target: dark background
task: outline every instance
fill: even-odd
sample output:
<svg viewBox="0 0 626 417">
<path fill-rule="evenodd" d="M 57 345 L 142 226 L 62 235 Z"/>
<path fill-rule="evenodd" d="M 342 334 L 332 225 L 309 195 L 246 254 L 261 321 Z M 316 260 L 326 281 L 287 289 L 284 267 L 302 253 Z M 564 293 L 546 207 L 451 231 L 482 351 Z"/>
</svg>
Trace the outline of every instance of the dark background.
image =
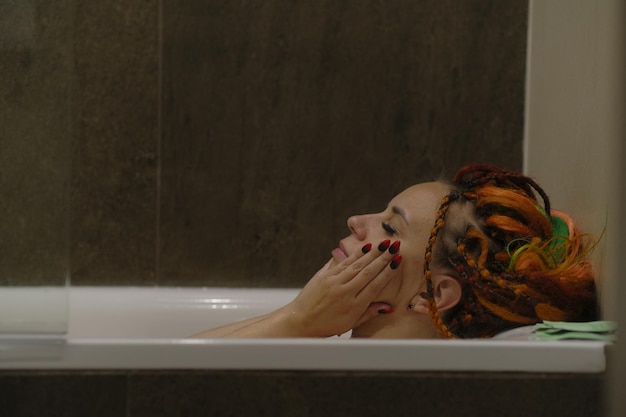
<svg viewBox="0 0 626 417">
<path fill-rule="evenodd" d="M 329 257 L 329 252 L 348 231 L 345 222 L 349 215 L 380 210 L 392 196 L 413 183 L 451 176 L 464 163 L 485 161 L 521 170 L 528 1 L 401 1 L 229 1 L 61 0 L 53 3 L 9 0 L 5 4 L 0 50 L 0 142 L 1 235 L 0 248 L 6 260 L 0 268 L 0 280 L 8 285 L 55 283 L 70 268 L 72 285 L 140 285 L 301 287 Z"/>
</svg>

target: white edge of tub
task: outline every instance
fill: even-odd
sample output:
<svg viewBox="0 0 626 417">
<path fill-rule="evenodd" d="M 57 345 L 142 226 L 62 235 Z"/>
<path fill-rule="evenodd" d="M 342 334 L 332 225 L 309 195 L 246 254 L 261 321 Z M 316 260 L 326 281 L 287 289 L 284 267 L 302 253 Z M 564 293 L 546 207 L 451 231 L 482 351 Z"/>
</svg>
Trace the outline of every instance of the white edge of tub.
<svg viewBox="0 0 626 417">
<path fill-rule="evenodd" d="M 524 372 L 555 373 L 596 373 L 605 371 L 605 344 L 601 342 L 571 341 L 549 342 L 532 341 L 456 340 L 393 340 L 293 339 L 73 339 L 66 342 L 40 341 L 38 345 L 25 345 L 15 342 L 15 353 L 11 360 L 0 361 L 0 368 L 7 369 L 167 369 L 298 370 L 374 371 Z"/>
<path fill-rule="evenodd" d="M 334 338 L 326 339 L 292 338 L 286 339 L 191 339 L 186 336 L 221 323 L 262 313 L 290 301 L 297 293 L 297 289 L 170 288 L 101 287 L 70 287 L 68 333 L 64 335 L 0 336 L 0 369 L 138 369 L 293 370 L 368 371 L 519 372 L 560 373 L 597 373 L 606 371 L 606 342 L 588 341 L 444 340 L 391 340 Z M 217 322 L 208 323 L 207 314 Z"/>
</svg>

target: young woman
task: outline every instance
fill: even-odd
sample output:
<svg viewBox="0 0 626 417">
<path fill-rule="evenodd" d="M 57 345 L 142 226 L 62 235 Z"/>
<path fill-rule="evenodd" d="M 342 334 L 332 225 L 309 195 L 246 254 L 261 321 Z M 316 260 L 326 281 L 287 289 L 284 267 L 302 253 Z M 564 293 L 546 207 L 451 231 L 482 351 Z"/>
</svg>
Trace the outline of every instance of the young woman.
<svg viewBox="0 0 626 417">
<path fill-rule="evenodd" d="M 351 233 L 332 252 L 332 258 L 307 284 L 293 301 L 269 314 L 200 333 L 195 337 L 328 337 L 352 330 L 352 337 L 405 338 L 462 338 L 491 337 L 506 330 L 543 321 L 588 321 L 597 319 L 597 300 L 594 278 L 588 258 L 594 241 L 580 233 L 566 214 L 551 210 L 548 197 L 532 179 L 516 172 L 485 165 L 472 165 L 460 169 L 451 183 L 435 182 L 414 185 L 394 197 L 383 212 L 350 217 L 347 223 Z"/>
</svg>

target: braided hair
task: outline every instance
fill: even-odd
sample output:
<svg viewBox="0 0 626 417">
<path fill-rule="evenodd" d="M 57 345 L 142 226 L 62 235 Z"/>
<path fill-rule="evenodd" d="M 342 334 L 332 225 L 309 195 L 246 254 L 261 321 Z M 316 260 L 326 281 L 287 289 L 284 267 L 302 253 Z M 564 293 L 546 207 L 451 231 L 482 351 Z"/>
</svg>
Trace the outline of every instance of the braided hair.
<svg viewBox="0 0 626 417">
<path fill-rule="evenodd" d="M 430 314 L 434 325 L 442 336 L 449 338 L 490 337 L 502 331 L 547 320 L 560 321 L 589 321 L 597 318 L 597 299 L 594 277 L 588 257 L 595 244 L 590 237 L 579 232 L 570 217 L 563 213 L 551 210 L 548 196 L 534 180 L 520 173 L 487 165 L 468 165 L 455 174 L 453 185 L 454 190 L 441 201 L 425 252 L 424 275 L 426 280 Z M 462 297 L 458 304 L 444 313 L 439 313 L 435 302 L 431 266 L 447 269 L 461 283 Z M 537 194 L 541 197 L 542 205 L 538 203 Z"/>
</svg>

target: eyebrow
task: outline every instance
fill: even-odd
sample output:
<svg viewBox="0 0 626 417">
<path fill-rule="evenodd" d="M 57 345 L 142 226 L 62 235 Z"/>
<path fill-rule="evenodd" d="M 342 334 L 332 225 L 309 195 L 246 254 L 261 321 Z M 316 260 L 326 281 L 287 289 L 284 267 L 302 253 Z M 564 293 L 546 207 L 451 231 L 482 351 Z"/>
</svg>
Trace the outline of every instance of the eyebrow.
<svg viewBox="0 0 626 417">
<path fill-rule="evenodd" d="M 392 212 L 401 216 L 404 221 L 407 225 L 409 224 L 407 215 L 405 211 L 401 208 L 397 206 L 392 206 Z"/>
</svg>

